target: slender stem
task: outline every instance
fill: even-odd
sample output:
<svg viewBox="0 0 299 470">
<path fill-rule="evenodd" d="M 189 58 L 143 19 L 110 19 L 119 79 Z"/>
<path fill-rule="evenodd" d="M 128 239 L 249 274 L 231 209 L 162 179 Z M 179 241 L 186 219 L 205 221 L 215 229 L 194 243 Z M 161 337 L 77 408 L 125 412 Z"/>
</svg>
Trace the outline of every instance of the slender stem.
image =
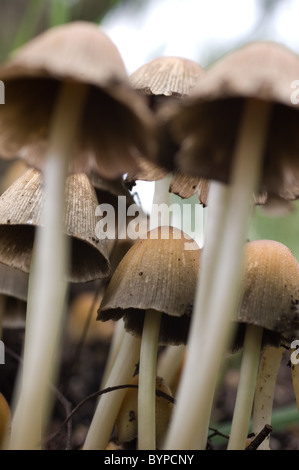
<svg viewBox="0 0 299 470">
<path fill-rule="evenodd" d="M 96 410 L 89 428 L 83 448 L 83 450 L 105 450 L 109 441 L 115 421 L 127 389 L 121 389 L 109 394 L 103 395 L 98 402 Z M 140 353 L 140 338 L 135 337 L 126 332 L 118 355 L 114 363 L 111 371 L 109 377 L 106 382 L 106 388 L 112 387 L 130 382 L 139 359 Z"/>
<path fill-rule="evenodd" d="M 215 181 L 211 181 L 208 198 L 209 210 L 207 217 L 208 221 L 206 228 L 204 248 L 202 251 L 200 266 L 200 270 L 197 282 L 197 288 L 195 300 L 194 311 L 198 313 L 194 319 L 194 324 L 198 333 L 197 343 L 202 343 L 205 336 L 205 328 L 206 314 L 208 306 L 212 293 L 213 282 L 217 268 L 218 259 L 220 248 L 219 240 L 221 239 L 224 228 L 225 219 L 231 187 Z"/>
<path fill-rule="evenodd" d="M 162 313 L 152 310 L 147 310 L 145 315 L 141 343 L 139 371 L 138 406 L 138 450 L 156 450 L 156 395 L 157 357 L 159 333 Z"/>
<path fill-rule="evenodd" d="M 237 307 L 239 292 L 239 281 L 242 269 L 244 244 L 246 239 L 251 208 L 250 201 L 259 181 L 262 163 L 269 112 L 269 104 L 254 100 L 247 100 L 243 115 L 235 149 L 231 179 L 230 197 L 223 202 L 222 209 L 224 213 L 224 225 L 219 241 L 219 251 L 217 255 L 217 263 L 209 261 L 214 267 L 213 283 L 209 300 L 205 312 L 198 311 L 196 307 L 193 312 L 188 343 L 188 354 L 180 386 L 178 392 L 177 403 L 165 444 L 166 449 L 205 449 L 207 441 L 209 422 L 207 410 L 211 411 L 221 360 L 226 351 L 232 327 L 231 318 Z M 206 319 L 204 331 L 204 343 L 199 342 L 201 319 L 205 314 Z M 200 423 L 202 433 L 198 443 L 198 423 Z M 201 266 L 200 276 L 204 278 L 205 274 Z M 200 305 L 201 301 L 196 298 L 195 305 Z M 206 249 L 209 242 L 206 236 Z M 208 225 L 212 222 L 209 215 Z M 179 432 L 184 427 L 185 433 Z"/>
<path fill-rule="evenodd" d="M 274 395 L 277 377 L 282 358 L 286 348 L 280 347 L 266 346 L 263 353 L 259 369 L 254 400 L 252 423 L 252 432 L 258 435 L 266 425 L 271 425 Z M 257 448 L 260 450 L 270 450 L 270 436 L 268 435 Z"/>
<path fill-rule="evenodd" d="M 261 345 L 263 330 L 262 328 L 254 325 L 248 325 L 246 329 L 242 357 L 241 369 L 240 374 L 232 424 L 228 446 L 228 450 L 244 450 L 246 446 L 246 439 L 248 434 L 256 384 L 261 350 Z"/>
<path fill-rule="evenodd" d="M 44 170 L 45 202 L 43 210 L 43 217 L 44 227 L 37 228 L 29 283 L 23 370 L 19 380 L 15 398 L 15 410 L 12 423 L 11 443 L 10 448 L 18 450 L 35 449 L 39 447 L 41 440 L 41 436 L 48 421 L 51 410 L 49 383 L 55 381 L 55 376 L 57 369 L 60 339 L 64 323 L 64 318 L 66 287 L 66 275 L 68 267 L 69 249 L 64 232 L 64 203 L 65 183 L 68 166 L 72 153 L 82 108 L 86 94 L 86 89 L 83 85 L 67 83 L 62 87 L 53 117 L 48 150 Z"/>
<path fill-rule="evenodd" d="M 170 226 L 169 214 L 169 210 L 163 211 L 164 210 L 159 211 L 159 205 L 165 205 L 170 206 L 172 196 L 169 192 L 170 179 L 170 175 L 168 175 L 160 180 L 155 181 L 155 186 L 152 205 L 150 217 L 150 230 L 156 227 L 165 225 L 166 226 Z"/>
</svg>

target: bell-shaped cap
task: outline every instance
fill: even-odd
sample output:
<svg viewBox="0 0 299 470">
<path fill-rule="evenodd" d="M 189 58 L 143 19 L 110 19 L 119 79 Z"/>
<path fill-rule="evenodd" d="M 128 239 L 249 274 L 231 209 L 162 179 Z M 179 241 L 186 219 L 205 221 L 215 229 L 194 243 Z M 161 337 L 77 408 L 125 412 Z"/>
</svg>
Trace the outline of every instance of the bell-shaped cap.
<svg viewBox="0 0 299 470">
<path fill-rule="evenodd" d="M 277 343 L 277 339 L 291 341 L 299 332 L 299 264 L 290 250 L 282 243 L 271 240 L 257 240 L 246 243 L 245 254 L 243 285 L 240 305 L 236 317 L 238 322 L 259 326 L 267 330 L 267 341 Z"/>
<path fill-rule="evenodd" d="M 170 140 L 168 134 L 168 130 L 164 123 L 160 118 L 160 110 L 168 103 L 188 96 L 200 77 L 205 73 L 203 68 L 196 62 L 192 60 L 177 56 L 161 56 L 145 64 L 135 71 L 130 77 L 130 81 L 133 87 L 142 95 L 146 95 L 150 107 L 155 113 L 158 125 L 157 139 L 159 144 L 157 150 L 153 155 L 155 162 L 159 161 L 162 168 L 167 168 L 167 162 L 172 158 L 172 154 L 178 150 L 176 143 L 173 146 L 169 144 Z M 160 179 L 159 173 L 155 173 L 155 180 Z M 154 175 L 153 168 L 150 174 Z M 135 179 L 146 179 L 142 177 Z"/>
<path fill-rule="evenodd" d="M 103 177 L 114 179 L 135 168 L 135 160 L 141 154 L 146 156 L 154 149 L 153 138 L 155 125 L 154 120 L 145 102 L 131 87 L 122 58 L 117 48 L 107 35 L 93 23 L 79 21 L 51 28 L 30 41 L 18 50 L 8 62 L 0 67 L 0 78 L 5 84 L 5 105 L 0 108 L 0 155 L 4 158 L 11 158 L 18 155 L 26 159 L 28 163 L 42 170 L 49 133 L 50 120 L 60 84 L 64 82 L 76 82 L 90 86 L 82 114 L 80 127 L 74 147 L 74 155 L 70 170 L 87 172 L 92 168 Z"/>
<path fill-rule="evenodd" d="M 135 89 L 140 91 L 147 95 L 171 97 L 182 97 L 189 95 L 190 91 L 199 79 L 197 78 L 205 72 L 197 62 L 182 57 L 170 56 L 161 56 L 145 64 L 131 74 L 130 79 L 132 85 Z"/>
<path fill-rule="evenodd" d="M 107 277 L 110 272 L 110 268 L 107 249 L 107 241 L 98 239 L 95 234 L 96 224 L 96 218 L 95 213 L 98 202 L 94 189 L 88 177 L 84 174 L 79 173 L 68 176 L 66 184 L 65 201 L 65 234 L 71 238 L 71 265 L 68 275 L 68 282 L 85 282 Z M 13 268 L 29 273 L 35 231 L 35 227 L 43 225 L 42 212 L 45 194 L 42 184 L 42 174 L 38 170 L 29 169 L 4 192 L 0 198 L 0 262 Z"/>
<path fill-rule="evenodd" d="M 193 306 L 199 269 L 200 249 L 192 239 L 179 229 L 164 226 L 149 231 L 144 239 L 139 239 L 129 250 L 120 262 L 111 278 L 99 309 L 98 320 L 105 321 L 111 319 L 117 320 L 123 317 L 126 329 L 135 335 L 141 335 L 146 310 L 150 309 L 162 312 L 159 343 L 181 344 L 186 343 Z"/>
</svg>

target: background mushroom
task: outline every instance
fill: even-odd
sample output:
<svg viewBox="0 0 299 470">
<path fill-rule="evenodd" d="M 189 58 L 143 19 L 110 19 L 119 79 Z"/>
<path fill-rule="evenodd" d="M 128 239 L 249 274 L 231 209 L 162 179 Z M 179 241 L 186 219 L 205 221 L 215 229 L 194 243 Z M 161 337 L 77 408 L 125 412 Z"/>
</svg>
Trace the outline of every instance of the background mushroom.
<svg viewBox="0 0 299 470">
<path fill-rule="evenodd" d="M 146 97 L 150 107 L 154 112 L 160 124 L 159 116 L 160 110 L 167 103 L 185 98 L 190 92 L 195 85 L 199 77 L 204 74 L 203 68 L 196 62 L 182 57 L 172 56 L 160 56 L 145 64 L 131 74 L 130 81 L 134 89 Z M 153 161 L 140 159 L 139 164 L 139 169 L 133 173 L 129 171 L 125 181 L 133 182 L 134 180 L 155 181 L 155 195 L 156 201 L 162 201 L 165 193 L 164 185 L 171 191 L 170 181 L 177 188 L 180 178 L 185 176 L 176 171 L 173 177 L 168 177 L 169 171 L 162 162 L 168 157 L 163 154 L 163 159 L 158 166 Z M 162 142 L 165 137 L 164 133 L 168 131 L 161 126 L 159 138 Z M 189 192 L 193 182 L 188 174 L 185 179 L 189 180 Z M 158 196 L 160 191 L 162 192 L 162 198 Z M 166 146 L 162 145 L 164 152 Z"/>
<path fill-rule="evenodd" d="M 101 278 L 106 278 L 110 272 L 110 266 L 108 256 L 107 240 L 97 239 L 95 235 L 96 219 L 95 212 L 98 202 L 95 191 L 88 177 L 83 173 L 78 173 L 67 176 L 65 192 L 65 204 L 66 208 L 64 233 L 69 237 L 71 245 L 70 264 L 66 277 L 68 282 L 78 283 L 86 282 Z M 44 224 L 42 211 L 45 200 L 45 193 L 42 181 L 42 173 L 36 169 L 30 168 L 11 185 L 0 197 L 0 262 L 29 275 L 36 228 Z"/>
<path fill-rule="evenodd" d="M 171 343 L 178 344 L 186 342 L 188 333 L 196 280 L 194 276 L 199 263 L 200 249 L 190 250 L 195 247 L 193 240 L 179 230 L 172 227 L 159 227 L 149 232 L 144 239 L 138 240 L 128 252 L 118 266 L 111 279 L 99 309 L 99 320 L 105 321 L 111 319 L 118 320 L 122 317 L 126 328 L 133 335 L 142 336 L 141 342 L 145 341 L 145 348 L 146 354 L 144 358 L 141 344 L 139 371 L 139 394 L 144 394 L 139 402 L 138 446 L 141 449 L 147 446 L 155 447 L 155 414 L 152 402 L 155 398 L 156 364 L 158 343 L 163 344 Z M 87 436 L 84 448 L 88 449 L 105 448 L 111 432 L 119 404 L 109 402 L 110 427 L 106 419 L 105 431 L 102 426 L 103 418 L 103 409 L 107 415 L 108 398 L 101 397 Z M 111 376 L 123 354 L 121 350 L 112 369 Z M 148 323 L 153 339 L 146 339 Z M 105 387 L 116 385 L 109 377 Z M 142 380 L 148 380 L 146 391 L 143 390 Z M 142 371 L 146 373 L 142 379 Z M 148 419 L 143 422 L 145 415 Z"/>
<path fill-rule="evenodd" d="M 255 392 L 255 399 L 254 432 L 261 432 L 261 423 L 266 419 L 270 420 L 272 408 L 275 381 L 284 348 L 280 346 L 288 347 L 299 328 L 299 319 L 295 301 L 299 296 L 299 267 L 298 262 L 286 246 L 278 242 L 270 240 L 259 240 L 246 243 L 244 273 L 240 306 L 235 317 L 241 324 L 238 328 L 244 331 L 243 327 L 247 324 L 244 340 L 240 377 L 228 448 L 238 450 L 244 449 L 249 426 Z M 263 360 L 260 371 L 259 381 L 257 386 L 258 369 L 262 347 L 265 347 Z M 267 409 L 262 409 L 258 402 L 262 400 L 265 407 L 264 392 L 267 392 Z M 267 388 L 263 382 L 269 380 Z M 271 375 L 267 374 L 267 370 L 272 370 Z M 272 346 L 272 350 L 267 351 L 268 346 Z M 273 352 L 273 346 L 277 349 Z"/>
</svg>

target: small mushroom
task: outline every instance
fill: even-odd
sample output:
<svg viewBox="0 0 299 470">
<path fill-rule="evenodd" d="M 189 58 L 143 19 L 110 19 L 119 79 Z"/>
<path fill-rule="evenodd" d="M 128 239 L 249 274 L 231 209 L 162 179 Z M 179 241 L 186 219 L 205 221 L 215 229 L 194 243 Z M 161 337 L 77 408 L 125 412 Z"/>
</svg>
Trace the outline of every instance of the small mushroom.
<svg viewBox="0 0 299 470">
<path fill-rule="evenodd" d="M 186 343 L 188 334 L 196 278 L 195 273 L 198 267 L 200 250 L 190 251 L 186 250 L 187 239 L 183 233 L 171 227 L 162 227 L 149 233 L 147 240 L 139 240 L 129 251 L 119 265 L 112 278 L 103 299 L 98 318 L 105 321 L 110 318 L 117 320 L 122 317 L 127 330 L 142 337 L 141 344 L 139 374 L 139 404 L 140 410 L 138 432 L 138 445 L 140 449 L 150 449 L 155 448 L 155 430 L 150 423 L 155 419 L 152 404 L 154 400 L 154 388 L 153 384 L 156 376 L 156 365 L 158 344 L 175 344 Z M 148 397 L 150 392 L 153 396 L 150 402 Z"/>
<path fill-rule="evenodd" d="M 199 77 L 205 73 L 201 66 L 196 62 L 182 57 L 170 56 L 161 56 L 145 64 L 135 71 L 130 77 L 130 81 L 134 89 L 144 95 L 148 98 L 149 105 L 155 113 L 159 121 L 159 110 L 166 104 L 170 102 L 183 99 L 190 94 L 190 92 L 195 85 Z M 164 153 L 160 166 L 148 160 L 139 159 L 139 169 L 133 173 L 129 172 L 126 177 L 126 182 L 131 182 L 136 180 L 149 181 L 157 181 L 163 179 L 169 174 L 169 170 L 163 165 L 164 159 L 167 159 Z M 194 178 L 184 174 L 176 170 L 171 180 L 169 191 L 178 193 L 181 197 L 186 197 L 186 189 L 181 191 L 176 192 L 182 179 L 189 181 L 189 192 L 195 193 L 196 189 L 192 191 L 191 187 L 194 186 Z M 161 125 L 161 129 L 160 139 L 164 139 L 166 130 Z"/>
<path fill-rule="evenodd" d="M 299 330 L 299 313 L 297 305 L 299 297 L 299 266 L 297 260 L 286 246 L 279 242 L 268 240 L 258 240 L 247 243 L 245 253 L 244 273 L 240 305 L 235 317 L 240 324 L 238 333 L 246 327 L 243 349 L 240 377 L 228 449 L 244 449 L 254 397 L 254 393 L 256 389 L 255 401 L 254 432 L 259 432 L 262 428 L 262 422 L 266 419 L 271 420 L 271 414 L 275 380 L 284 349 L 280 345 L 288 346 Z M 264 362 L 267 357 L 267 364 L 261 364 L 258 386 L 257 385 L 258 370 L 261 351 L 264 346 Z M 267 369 L 271 370 L 268 386 L 264 387 L 263 381 L 267 381 Z M 268 395 L 265 402 L 265 391 Z M 264 406 L 267 400 L 267 408 Z M 276 351 L 272 353 L 275 346 Z"/>
<path fill-rule="evenodd" d="M 155 448 L 155 387 L 157 352 L 158 344 L 178 344 L 186 342 L 188 334 L 193 304 L 194 289 L 196 284 L 196 271 L 199 267 L 200 249 L 192 239 L 176 228 L 164 226 L 149 231 L 144 238 L 139 239 L 126 254 L 116 269 L 105 292 L 99 311 L 98 319 L 103 321 L 123 319 L 126 330 L 135 336 L 141 337 L 139 373 L 139 398 L 138 445 L 140 449 L 147 448 Z M 86 449 L 97 448 L 101 439 L 101 414 L 96 412 L 94 419 L 87 436 Z M 104 449 L 107 442 L 102 442 Z M 103 407 L 100 400 L 98 405 Z M 105 414 L 108 407 L 106 403 Z"/>
</svg>

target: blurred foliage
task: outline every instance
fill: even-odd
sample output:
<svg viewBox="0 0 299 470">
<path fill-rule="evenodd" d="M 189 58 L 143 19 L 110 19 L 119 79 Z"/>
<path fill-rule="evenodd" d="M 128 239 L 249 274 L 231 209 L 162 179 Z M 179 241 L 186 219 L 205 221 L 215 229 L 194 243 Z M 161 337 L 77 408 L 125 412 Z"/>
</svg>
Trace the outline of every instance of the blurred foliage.
<svg viewBox="0 0 299 470">
<path fill-rule="evenodd" d="M 269 239 L 278 241 L 286 245 L 291 250 L 298 261 L 299 261 L 299 200 L 292 203 L 293 210 L 281 217 L 267 215 L 267 214 L 262 207 L 257 207 L 250 224 L 249 235 L 249 240 L 264 239 Z"/>
<path fill-rule="evenodd" d="M 1 0 L 0 29 L 0 62 L 4 61 L 10 52 L 20 46 L 31 38 L 49 27 L 72 21 L 80 20 L 91 21 L 96 23 L 100 22 L 107 12 L 121 4 L 137 2 L 137 0 Z"/>
</svg>

